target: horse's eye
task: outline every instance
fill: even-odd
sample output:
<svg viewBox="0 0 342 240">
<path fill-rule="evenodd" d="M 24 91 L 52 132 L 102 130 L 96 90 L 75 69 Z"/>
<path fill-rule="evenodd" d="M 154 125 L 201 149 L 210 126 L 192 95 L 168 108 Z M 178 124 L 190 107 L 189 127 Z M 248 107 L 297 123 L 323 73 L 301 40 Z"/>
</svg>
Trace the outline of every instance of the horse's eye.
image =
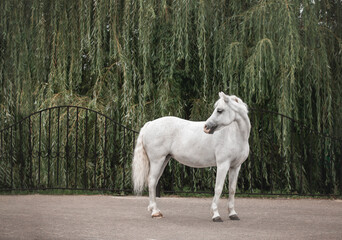
<svg viewBox="0 0 342 240">
<path fill-rule="evenodd" d="M 223 111 L 222 109 L 217 109 L 217 111 L 220 115 Z"/>
</svg>

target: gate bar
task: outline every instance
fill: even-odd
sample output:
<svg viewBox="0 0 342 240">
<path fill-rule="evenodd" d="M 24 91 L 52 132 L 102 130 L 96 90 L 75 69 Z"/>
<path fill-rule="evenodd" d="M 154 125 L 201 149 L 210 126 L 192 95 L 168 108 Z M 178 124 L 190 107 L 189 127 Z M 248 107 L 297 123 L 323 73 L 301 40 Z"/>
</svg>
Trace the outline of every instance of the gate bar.
<svg viewBox="0 0 342 240">
<path fill-rule="evenodd" d="M 30 164 L 30 168 L 29 172 L 30 178 L 30 186 L 33 187 L 32 174 L 32 167 L 33 155 L 32 136 L 32 126 L 31 117 L 29 117 L 29 150 Z"/>
<path fill-rule="evenodd" d="M 115 179 L 116 181 L 115 174 L 115 159 L 116 161 L 115 157 L 116 143 L 116 132 L 117 126 L 114 122 L 113 127 L 113 153 L 111 161 L 112 173 L 111 172 L 112 178 L 111 176 L 112 180 L 112 190 L 114 193 L 115 185 Z"/>
<path fill-rule="evenodd" d="M 96 149 L 97 143 L 97 136 L 96 131 L 97 133 L 96 129 L 97 125 L 97 112 L 95 115 L 94 135 L 94 154 L 93 156 L 94 160 L 93 158 L 94 164 L 94 187 L 96 187 L 96 165 L 97 151 L 97 147 Z"/>
<path fill-rule="evenodd" d="M 264 148 L 263 139 L 264 128 L 261 129 L 263 130 L 259 132 L 260 136 L 259 138 L 260 142 L 260 148 L 261 150 L 260 155 L 261 159 L 264 159 L 264 155 L 263 153 L 264 149 L 262 148 Z M 262 194 L 264 190 L 264 183 L 263 185 L 264 179 L 261 177 L 260 181 L 260 190 Z M 263 166 L 263 161 L 260 161 L 260 170 L 261 176 L 262 176 L 263 176 Z M 261 122 L 263 121 L 264 117 L 263 112 L 261 112 Z"/>
<path fill-rule="evenodd" d="M 342 196 L 342 142 L 341 140 L 340 147 L 340 196 Z"/>
<path fill-rule="evenodd" d="M 87 188 L 87 181 L 86 177 L 87 173 L 86 168 L 87 159 L 88 151 L 88 110 L 86 110 L 86 115 L 85 132 L 85 142 L 84 146 L 85 144 L 84 151 L 84 169 L 83 180 L 84 188 Z"/>
<path fill-rule="evenodd" d="M 49 120 L 48 137 L 48 187 L 52 186 L 51 185 L 50 180 L 50 172 L 51 156 L 51 109 L 49 109 Z"/>
<path fill-rule="evenodd" d="M 66 138 L 66 151 L 65 155 L 66 154 L 65 158 L 66 162 L 66 188 L 68 188 L 69 182 L 69 107 L 67 107 L 67 120 L 66 124 L 67 129 Z"/>
<path fill-rule="evenodd" d="M 127 129 L 123 128 L 124 134 L 124 138 L 123 153 L 123 175 L 122 184 L 122 188 L 125 189 L 125 176 L 126 178 L 125 173 L 126 157 L 126 130 Z"/>
<path fill-rule="evenodd" d="M 78 155 L 78 127 L 79 115 L 78 117 L 79 113 L 79 109 L 77 106 L 76 113 L 76 138 L 75 155 L 75 180 L 74 187 L 77 188 L 77 171 Z"/>
<path fill-rule="evenodd" d="M 105 118 L 105 122 L 104 137 L 104 151 L 103 168 L 103 177 L 104 175 L 103 183 L 103 187 L 106 186 L 106 168 L 107 152 L 107 118 Z"/>
<path fill-rule="evenodd" d="M 11 137 L 10 135 L 11 141 L 10 140 L 11 148 L 10 155 L 11 163 L 11 187 L 13 190 L 13 151 L 14 153 L 13 146 L 13 127 L 11 127 Z"/>
<path fill-rule="evenodd" d="M 60 150 L 60 108 L 58 108 L 57 125 L 57 137 L 58 135 L 57 140 L 57 164 L 56 168 L 57 174 L 57 185 L 59 185 L 59 166 Z"/>
<path fill-rule="evenodd" d="M 39 145 L 38 160 L 38 165 L 39 163 L 38 170 L 39 168 L 38 173 L 38 188 L 40 188 L 40 184 L 41 170 L 41 126 L 42 120 L 41 122 L 42 118 L 42 112 L 40 112 L 39 115 Z"/>
</svg>

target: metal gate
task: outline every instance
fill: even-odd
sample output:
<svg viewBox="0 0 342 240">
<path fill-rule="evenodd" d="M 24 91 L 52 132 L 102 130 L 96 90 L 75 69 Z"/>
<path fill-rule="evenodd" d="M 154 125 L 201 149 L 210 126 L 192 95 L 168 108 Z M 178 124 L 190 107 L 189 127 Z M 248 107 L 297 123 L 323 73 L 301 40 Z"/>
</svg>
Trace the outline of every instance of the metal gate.
<svg viewBox="0 0 342 240">
<path fill-rule="evenodd" d="M 72 106 L 58 106 L 36 112 L 23 119 L 19 122 L 1 131 L 0 152 L 0 189 L 6 190 L 66 189 L 81 190 L 108 190 L 116 192 L 130 191 L 130 167 L 129 162 L 132 157 L 135 139 L 137 132 L 126 127 L 99 112 L 82 107 Z"/>
<path fill-rule="evenodd" d="M 99 112 L 87 108 L 75 106 L 59 106 L 42 110 L 31 114 L 20 121 L 0 131 L 0 191 L 19 190 L 65 189 L 78 190 L 104 190 L 116 193 L 131 193 L 131 161 L 138 132 L 127 127 Z M 313 131 L 297 121 L 284 115 L 269 111 L 253 109 L 250 113 L 252 128 L 250 139 L 250 155 L 241 168 L 238 184 L 238 193 L 267 195 L 272 194 L 280 195 L 284 194 L 307 195 L 342 195 L 342 140 Z M 161 191 L 165 193 L 212 193 L 214 188 L 216 168 L 202 169 L 195 169 L 184 166 L 175 161 L 170 161 L 160 181 Z M 283 136 L 285 128 L 290 129 L 290 136 Z M 228 178 L 225 185 L 224 193 L 228 194 Z M 284 143 L 289 140 L 291 144 Z"/>
</svg>

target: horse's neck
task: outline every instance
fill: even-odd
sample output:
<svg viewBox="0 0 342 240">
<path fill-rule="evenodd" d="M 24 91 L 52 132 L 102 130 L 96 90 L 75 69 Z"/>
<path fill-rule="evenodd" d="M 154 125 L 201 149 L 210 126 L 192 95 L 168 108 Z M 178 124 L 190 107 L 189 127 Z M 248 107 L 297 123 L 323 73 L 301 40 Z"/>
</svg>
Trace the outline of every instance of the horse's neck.
<svg viewBox="0 0 342 240">
<path fill-rule="evenodd" d="M 251 127 L 249 118 L 248 117 L 247 113 L 241 113 L 237 112 L 236 121 L 238 125 L 240 133 L 244 141 L 248 141 L 249 135 L 250 135 L 250 131 Z"/>
</svg>

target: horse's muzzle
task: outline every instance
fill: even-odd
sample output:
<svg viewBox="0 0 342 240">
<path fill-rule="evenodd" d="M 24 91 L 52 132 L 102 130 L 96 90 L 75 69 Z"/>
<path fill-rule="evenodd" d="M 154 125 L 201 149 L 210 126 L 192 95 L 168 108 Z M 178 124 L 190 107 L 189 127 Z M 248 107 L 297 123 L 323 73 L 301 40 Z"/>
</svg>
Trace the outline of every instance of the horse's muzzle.
<svg viewBox="0 0 342 240">
<path fill-rule="evenodd" d="M 205 124 L 204 127 L 204 132 L 208 134 L 213 134 L 214 133 L 216 128 L 218 127 L 210 124 Z"/>
</svg>

